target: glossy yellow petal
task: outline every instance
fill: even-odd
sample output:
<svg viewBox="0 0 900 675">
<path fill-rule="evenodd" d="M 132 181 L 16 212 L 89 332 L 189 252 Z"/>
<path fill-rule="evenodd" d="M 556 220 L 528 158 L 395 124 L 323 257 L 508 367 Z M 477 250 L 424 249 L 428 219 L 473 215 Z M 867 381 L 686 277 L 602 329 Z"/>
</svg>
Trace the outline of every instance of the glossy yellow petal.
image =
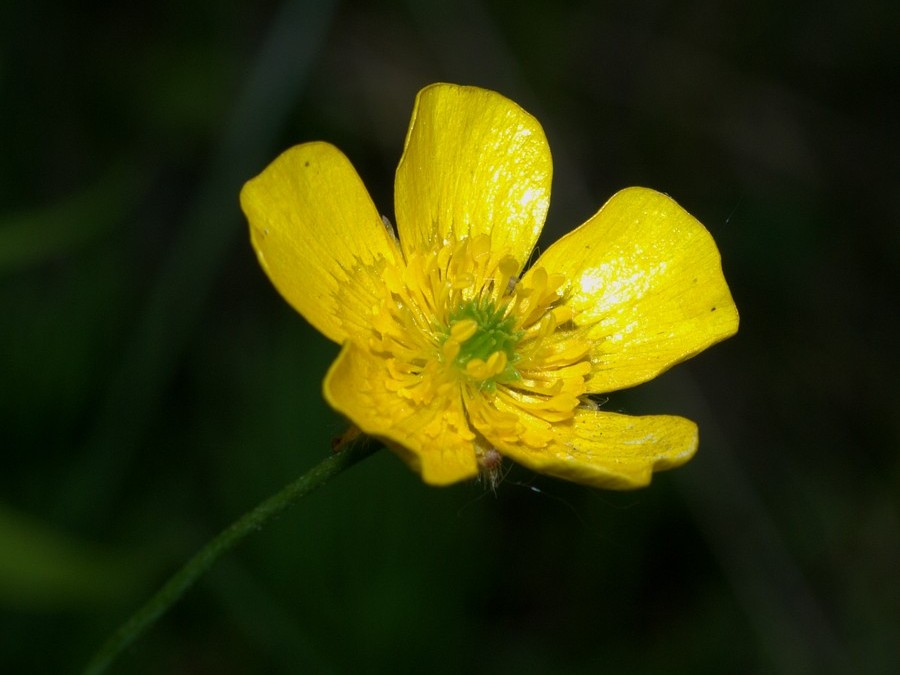
<svg viewBox="0 0 900 675">
<path fill-rule="evenodd" d="M 646 188 L 629 188 L 614 195 L 589 221 L 551 246 L 534 265 L 565 276 L 564 301 L 574 314 L 574 321 L 592 345 L 590 356 L 592 369 L 587 385 L 588 393 L 610 392 L 644 382 L 711 345 L 734 334 L 738 327 L 738 314 L 722 272 L 719 252 L 707 229 L 669 197 Z"/>
<path fill-rule="evenodd" d="M 385 442 L 431 485 L 445 485 L 474 477 L 478 474 L 473 434 L 468 426 L 457 386 L 425 403 L 408 401 L 389 385 L 395 380 L 387 360 L 350 341 L 346 343 L 327 375 L 323 387 L 325 397 L 333 408 L 344 415 L 364 432 Z"/>
<path fill-rule="evenodd" d="M 543 447 L 533 447 L 508 435 L 497 436 L 487 429 L 485 435 L 503 455 L 537 472 L 595 487 L 611 489 L 631 489 L 645 486 L 649 483 L 654 472 L 677 467 L 689 460 L 696 452 L 698 441 L 697 425 L 689 420 L 675 416 L 632 416 L 586 409 L 577 409 L 571 421 L 549 425 L 532 415 L 517 410 L 518 419 L 524 428 L 519 430 L 520 437 L 527 438 L 529 431 L 538 436 L 546 436 L 549 429 L 551 440 Z M 501 402 L 497 409 L 508 412 L 514 410 Z"/>
<path fill-rule="evenodd" d="M 552 164 L 549 148 L 543 131 L 538 121 L 513 102 L 494 92 L 472 87 L 438 84 L 425 88 L 418 94 L 403 153 L 396 175 L 395 202 L 397 224 L 404 253 L 420 250 L 430 250 L 447 240 L 482 234 L 490 234 L 492 251 L 498 260 L 505 254 L 512 256 L 521 270 L 532 250 L 543 225 L 549 204 Z"/>
<path fill-rule="evenodd" d="M 346 157 L 331 144 L 316 142 L 293 147 L 279 156 L 258 176 L 246 183 L 241 193 L 241 205 L 250 223 L 251 240 L 261 265 L 284 298 L 314 326 L 333 341 L 341 342 L 362 330 L 374 297 L 380 297 L 380 272 L 386 261 L 394 262 L 400 255 L 391 233 L 387 230 L 358 175 Z"/>
</svg>

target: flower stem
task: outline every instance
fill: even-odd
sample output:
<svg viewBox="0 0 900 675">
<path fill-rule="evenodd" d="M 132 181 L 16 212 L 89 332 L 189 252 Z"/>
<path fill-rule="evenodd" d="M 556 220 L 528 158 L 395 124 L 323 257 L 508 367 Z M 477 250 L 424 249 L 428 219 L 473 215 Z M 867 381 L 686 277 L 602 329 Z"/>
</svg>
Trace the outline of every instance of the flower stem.
<svg viewBox="0 0 900 675">
<path fill-rule="evenodd" d="M 346 469 L 372 454 L 379 446 L 365 440 L 355 441 L 356 434 L 349 432 L 337 441 L 334 453 L 234 522 L 208 543 L 165 583 L 150 599 L 113 633 L 94 655 L 84 670 L 84 675 L 97 675 L 104 672 L 125 649 L 145 632 L 189 590 L 213 565 L 217 560 L 252 532 L 260 528 L 291 505 Z"/>
</svg>

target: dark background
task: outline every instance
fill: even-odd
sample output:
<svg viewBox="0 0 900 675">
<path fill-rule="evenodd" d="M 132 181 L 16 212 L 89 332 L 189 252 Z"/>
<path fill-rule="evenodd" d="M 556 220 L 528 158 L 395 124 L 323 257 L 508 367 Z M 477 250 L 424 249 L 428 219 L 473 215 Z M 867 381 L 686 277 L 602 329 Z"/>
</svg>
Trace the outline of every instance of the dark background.
<svg viewBox="0 0 900 675">
<path fill-rule="evenodd" d="M 541 2 L 340 2 L 334 1 L 71 3 L 4 2 L 0 23 L 0 671 L 14 673 L 76 672 L 100 642 L 184 560 L 221 528 L 325 456 L 343 425 L 320 398 L 321 379 L 337 351 L 277 296 L 255 262 L 236 198 L 241 185 L 292 143 L 323 138 L 341 147 L 358 168 L 380 209 L 392 216 L 392 181 L 416 90 L 436 80 L 486 86 L 515 99 L 543 123 L 555 157 L 554 193 L 543 246 L 583 221 L 618 188 L 641 184 L 669 193 L 713 231 L 742 320 L 740 334 L 648 385 L 612 396 L 607 409 L 639 413 L 681 413 L 701 423 L 701 451 L 691 463 L 632 494 L 595 491 L 513 469 L 494 495 L 477 484 L 429 489 L 391 453 L 379 453 L 244 542 L 116 665 L 117 673 L 477 672 L 652 673 L 892 673 L 900 660 L 900 570 L 897 357 L 898 186 L 897 3 Z"/>
</svg>

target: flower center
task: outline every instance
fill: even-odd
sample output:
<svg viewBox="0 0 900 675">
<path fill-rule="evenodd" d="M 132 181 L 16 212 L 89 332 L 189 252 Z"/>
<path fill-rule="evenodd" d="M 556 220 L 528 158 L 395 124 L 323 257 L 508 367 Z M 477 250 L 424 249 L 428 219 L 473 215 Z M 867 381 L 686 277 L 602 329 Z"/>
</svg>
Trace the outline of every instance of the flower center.
<svg viewBox="0 0 900 675">
<path fill-rule="evenodd" d="M 504 308 L 498 308 L 490 298 L 480 297 L 464 303 L 450 314 L 448 328 L 440 349 L 446 362 L 451 362 L 471 379 L 480 383 L 481 388 L 491 390 L 497 382 L 508 383 L 519 377 L 514 365 L 517 360 L 516 347 L 524 332 L 515 328 L 515 317 L 507 313 Z"/>
<path fill-rule="evenodd" d="M 358 302 L 368 309 L 366 322 L 371 330 L 367 347 L 384 360 L 389 377 L 384 386 L 415 406 L 431 406 L 437 397 L 449 401 L 460 395 L 465 406 L 466 423 L 479 430 L 489 429 L 492 436 L 540 448 L 552 439 L 551 424 L 571 419 L 586 390 L 586 381 L 591 369 L 587 334 L 573 322 L 573 312 L 563 301 L 564 277 L 537 266 L 517 280 L 520 266 L 512 256 L 492 249 L 489 235 L 447 242 L 434 250 L 411 252 L 403 265 L 389 265 L 377 271 L 384 283 L 384 294 Z M 530 420 L 524 428 L 520 420 Z M 431 412 L 441 415 L 439 407 Z"/>
</svg>

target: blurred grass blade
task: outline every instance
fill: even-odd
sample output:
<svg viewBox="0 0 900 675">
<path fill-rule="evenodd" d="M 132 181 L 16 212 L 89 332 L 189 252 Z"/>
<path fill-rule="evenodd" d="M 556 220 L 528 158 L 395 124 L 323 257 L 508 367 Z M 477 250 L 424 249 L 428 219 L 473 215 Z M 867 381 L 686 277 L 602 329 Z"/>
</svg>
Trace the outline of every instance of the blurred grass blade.
<svg viewBox="0 0 900 675">
<path fill-rule="evenodd" d="M 707 538 L 710 548 L 717 556 L 761 644 L 776 664 L 778 672 L 853 672 L 843 646 L 827 616 L 812 584 L 795 558 L 756 487 L 740 464 L 732 449 L 729 434 L 718 425 L 703 393 L 686 371 L 679 370 L 667 379 L 678 384 L 677 395 L 683 400 L 689 400 L 699 413 L 691 417 L 701 419 L 705 443 L 712 451 L 705 453 L 703 460 L 693 463 L 693 470 L 675 474 L 673 479 L 680 487 L 684 499 Z"/>
<path fill-rule="evenodd" d="M 0 504 L 0 606 L 29 611 L 55 611 L 117 601 L 137 593 L 146 583 L 146 571 L 135 563 L 74 539 L 30 517 L 16 513 Z"/>
<path fill-rule="evenodd" d="M 125 218 L 137 199 L 139 183 L 135 171 L 116 165 L 91 186 L 55 204 L 15 214 L 0 216 L 0 276 L 25 270 L 58 257 L 68 255 L 87 243 L 104 235 Z"/>
<path fill-rule="evenodd" d="M 82 522 L 106 510 L 119 489 L 127 467 L 153 419 L 187 341 L 201 319 L 202 308 L 231 244 L 241 229 L 242 217 L 237 203 L 240 185 L 262 168 L 271 154 L 277 135 L 306 82 L 335 10 L 333 0 L 295 0 L 285 3 L 277 14 L 255 63 L 249 68 L 246 83 L 232 110 L 229 123 L 168 256 L 158 276 L 119 369 L 110 386 L 82 458 L 73 469 L 68 494 L 61 499 L 60 517 Z"/>
</svg>

